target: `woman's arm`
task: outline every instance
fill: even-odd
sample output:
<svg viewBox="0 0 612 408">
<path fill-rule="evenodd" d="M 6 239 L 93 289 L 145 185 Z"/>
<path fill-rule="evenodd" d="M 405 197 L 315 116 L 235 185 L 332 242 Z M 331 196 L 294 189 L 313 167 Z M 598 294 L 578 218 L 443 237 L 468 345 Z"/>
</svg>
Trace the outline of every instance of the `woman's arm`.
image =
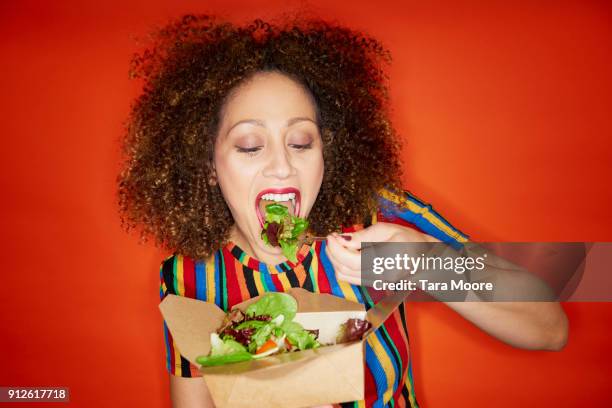
<svg viewBox="0 0 612 408">
<path fill-rule="evenodd" d="M 190 362 L 188 367 L 184 366 L 186 361 L 180 354 L 166 325 L 164 322 L 164 336 L 167 353 L 166 359 L 169 376 L 170 395 L 173 408 L 214 408 L 214 403 L 205 382 L 201 376 L 196 376 L 195 372 L 200 371 Z M 195 280 L 188 281 L 183 279 L 186 273 L 195 276 L 194 262 L 186 262 L 182 255 L 175 254 L 164 259 L 160 266 L 160 297 L 162 301 L 169 294 L 180 296 L 189 295 L 192 299 L 196 299 Z M 186 270 L 186 265 L 190 265 L 191 270 Z M 176 282 L 183 282 L 177 286 Z"/>
<path fill-rule="evenodd" d="M 528 349 L 541 349 L 553 351 L 561 350 L 567 342 L 568 328 L 568 320 L 560 304 L 554 301 L 555 295 L 546 284 L 525 268 L 514 264 L 503 257 L 479 247 L 467 243 L 466 256 L 476 257 L 483 254 L 487 259 L 485 263 L 486 267 L 483 272 L 472 276 L 472 278 L 483 278 L 488 281 L 494 281 L 504 289 L 497 289 L 492 296 L 487 294 L 490 301 L 482 301 L 479 294 L 469 290 L 464 302 L 444 302 L 450 307 L 482 330 L 513 346 Z M 555 262 L 549 266 L 558 272 L 564 266 Z M 438 239 L 426 236 L 430 242 L 439 243 Z M 532 299 L 548 300 L 550 301 L 527 301 Z"/>
<path fill-rule="evenodd" d="M 448 306 L 481 329 L 500 340 L 516 347 L 530 349 L 561 350 L 567 341 L 568 325 L 567 317 L 558 302 L 469 302 L 469 296 L 466 302 L 446 302 Z M 433 242 L 438 240 L 424 233 L 399 225 L 387 223 L 378 223 L 360 231 L 351 234 L 351 240 L 347 241 L 333 234 L 328 237 L 327 251 L 338 278 L 357 285 L 361 284 L 361 257 L 358 250 L 362 242 Z"/>
<path fill-rule="evenodd" d="M 559 351 L 566 345 L 568 333 L 568 320 L 563 310 L 558 302 L 446 302 L 447 305 L 471 322 L 484 331 L 510 345 L 525 349 Z"/>
<path fill-rule="evenodd" d="M 204 380 L 200 377 L 196 377 L 190 378 L 177 376 L 170 374 L 170 394 L 173 408 L 214 408 L 214 404 Z"/>
</svg>

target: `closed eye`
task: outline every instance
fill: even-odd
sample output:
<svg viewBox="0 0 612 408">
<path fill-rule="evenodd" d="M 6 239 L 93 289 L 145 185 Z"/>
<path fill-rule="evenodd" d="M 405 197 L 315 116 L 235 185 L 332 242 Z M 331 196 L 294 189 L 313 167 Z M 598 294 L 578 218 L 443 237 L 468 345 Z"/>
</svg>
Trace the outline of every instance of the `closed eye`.
<svg viewBox="0 0 612 408">
<path fill-rule="evenodd" d="M 312 141 L 311 143 L 305 144 L 290 144 L 289 146 L 295 149 L 299 150 L 303 150 L 312 148 Z"/>
<path fill-rule="evenodd" d="M 246 148 L 238 146 L 235 146 L 238 152 L 242 153 L 246 153 L 253 154 L 260 150 L 261 148 L 261 146 L 252 147 Z"/>
</svg>

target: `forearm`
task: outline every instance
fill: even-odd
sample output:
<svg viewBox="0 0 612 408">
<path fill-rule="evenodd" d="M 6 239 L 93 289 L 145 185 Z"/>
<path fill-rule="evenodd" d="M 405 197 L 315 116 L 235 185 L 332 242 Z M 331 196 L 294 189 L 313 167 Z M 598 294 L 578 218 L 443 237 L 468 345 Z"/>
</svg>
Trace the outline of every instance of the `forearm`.
<svg viewBox="0 0 612 408">
<path fill-rule="evenodd" d="M 471 277 L 497 283 L 498 287 L 488 299 L 470 290 L 463 302 L 444 302 L 450 307 L 479 328 L 502 341 L 516 347 L 528 349 L 559 350 L 563 348 L 567 340 L 568 320 L 560 304 L 553 301 L 555 296 L 545 283 L 525 269 L 487 251 L 486 269 L 480 273 L 474 273 Z M 478 257 L 484 254 L 483 249 L 476 244 L 466 245 L 464 256 Z"/>
<path fill-rule="evenodd" d="M 562 349 L 566 343 L 568 330 L 568 320 L 560 304 L 556 302 L 493 302 L 469 301 L 469 295 L 465 302 L 445 302 L 448 306 L 481 329 L 500 340 L 513 346 L 526 349 L 536 349 L 556 351 Z"/>
<path fill-rule="evenodd" d="M 214 403 L 204 380 L 200 377 L 186 378 L 169 374 L 170 386 L 170 394 L 173 408 L 214 408 Z"/>
</svg>

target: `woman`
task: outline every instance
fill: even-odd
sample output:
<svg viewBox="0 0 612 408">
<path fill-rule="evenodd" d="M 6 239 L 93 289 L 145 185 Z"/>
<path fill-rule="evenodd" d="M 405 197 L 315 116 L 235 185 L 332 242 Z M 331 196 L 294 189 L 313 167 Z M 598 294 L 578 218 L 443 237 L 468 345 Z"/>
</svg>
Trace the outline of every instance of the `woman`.
<svg viewBox="0 0 612 408">
<path fill-rule="evenodd" d="M 319 21 L 301 21 L 276 27 L 258 20 L 246 27 L 219 22 L 209 16 L 186 16 L 156 32 L 155 45 L 134 59 L 133 76 L 144 78 L 145 88 L 132 110 L 125 143 L 127 160 L 119 181 L 120 205 L 124 227 L 142 226 L 142 237 L 152 236 L 175 254 L 161 262 L 161 298 L 170 293 L 215 303 L 226 310 L 244 300 L 267 291 L 281 291 L 298 286 L 314 292 L 329 293 L 370 306 L 374 304 L 366 288 L 360 286 L 360 242 L 440 241 L 459 246 L 468 238 L 411 193 L 401 190 L 398 141 L 388 119 L 387 93 L 382 66 L 390 57 L 377 41 L 351 30 Z M 341 404 L 345 406 L 417 406 L 411 373 L 404 303 L 366 342 L 366 400 Z M 486 304 L 454 303 L 449 305 L 480 327 L 504 341 L 523 347 L 557 349 L 564 343 L 565 317 L 558 304 Z M 311 235 L 326 237 L 299 248 L 296 264 L 287 260 L 279 248 L 266 245 L 261 238 L 263 208 L 269 201 L 281 201 L 292 213 L 309 219 Z M 208 391 L 197 369 L 181 356 L 164 324 L 173 406 L 212 406 Z M 503 323 L 511 319 L 515 322 L 511 332 Z"/>
</svg>

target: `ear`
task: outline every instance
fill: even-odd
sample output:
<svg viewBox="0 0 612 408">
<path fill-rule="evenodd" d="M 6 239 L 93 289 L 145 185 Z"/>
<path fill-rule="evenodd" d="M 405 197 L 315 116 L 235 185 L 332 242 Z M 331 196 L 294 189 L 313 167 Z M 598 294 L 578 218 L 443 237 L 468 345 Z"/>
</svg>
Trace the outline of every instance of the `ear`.
<svg viewBox="0 0 612 408">
<path fill-rule="evenodd" d="M 217 184 L 217 179 L 216 170 L 214 162 L 212 162 L 210 166 L 210 170 L 211 170 L 208 180 L 208 184 L 211 186 L 216 186 Z"/>
</svg>

